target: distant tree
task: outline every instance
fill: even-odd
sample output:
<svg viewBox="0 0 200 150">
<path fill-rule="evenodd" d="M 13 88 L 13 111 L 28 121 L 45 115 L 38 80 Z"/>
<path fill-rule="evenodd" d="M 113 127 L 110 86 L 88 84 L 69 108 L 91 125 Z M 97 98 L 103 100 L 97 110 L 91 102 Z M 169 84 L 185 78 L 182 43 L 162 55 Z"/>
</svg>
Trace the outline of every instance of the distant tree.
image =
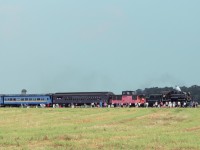
<svg viewBox="0 0 200 150">
<path fill-rule="evenodd" d="M 143 94 L 143 90 L 141 89 L 137 89 L 136 92 L 138 94 Z"/>
<path fill-rule="evenodd" d="M 27 92 L 27 90 L 26 89 L 22 89 L 21 92 L 21 94 L 25 95 Z"/>
</svg>

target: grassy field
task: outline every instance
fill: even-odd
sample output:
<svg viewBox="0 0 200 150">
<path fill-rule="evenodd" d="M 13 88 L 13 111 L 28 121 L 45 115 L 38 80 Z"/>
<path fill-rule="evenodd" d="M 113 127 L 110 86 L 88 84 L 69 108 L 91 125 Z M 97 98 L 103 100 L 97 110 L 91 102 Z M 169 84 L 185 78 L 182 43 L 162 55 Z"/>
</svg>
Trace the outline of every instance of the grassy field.
<svg viewBox="0 0 200 150">
<path fill-rule="evenodd" d="M 200 150 L 200 109 L 194 108 L 192 109 L 188 108 L 184 109 L 180 108 L 169 109 L 143 108 L 107 108 L 103 109 L 95 108 L 80 108 L 74 109 L 68 108 L 62 109 L 44 108 L 46 109 L 28 108 L 0 108 L 0 149 L 135 149 L 150 150 L 148 149 L 167 150 Z"/>
</svg>

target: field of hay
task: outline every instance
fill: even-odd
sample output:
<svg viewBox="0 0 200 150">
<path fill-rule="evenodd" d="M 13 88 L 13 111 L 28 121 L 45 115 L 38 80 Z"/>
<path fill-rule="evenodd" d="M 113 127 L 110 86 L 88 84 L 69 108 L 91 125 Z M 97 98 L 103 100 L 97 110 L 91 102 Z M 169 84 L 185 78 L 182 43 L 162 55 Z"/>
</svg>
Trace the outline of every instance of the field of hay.
<svg viewBox="0 0 200 150">
<path fill-rule="evenodd" d="M 43 108 L 45 109 L 37 108 L 0 108 L 0 149 L 78 149 L 128 149 L 147 150 L 151 149 L 164 150 L 200 150 L 200 109 L 196 108 L 176 108 L 170 109 L 148 108 L 78 108 L 74 109 L 70 108 Z"/>
</svg>

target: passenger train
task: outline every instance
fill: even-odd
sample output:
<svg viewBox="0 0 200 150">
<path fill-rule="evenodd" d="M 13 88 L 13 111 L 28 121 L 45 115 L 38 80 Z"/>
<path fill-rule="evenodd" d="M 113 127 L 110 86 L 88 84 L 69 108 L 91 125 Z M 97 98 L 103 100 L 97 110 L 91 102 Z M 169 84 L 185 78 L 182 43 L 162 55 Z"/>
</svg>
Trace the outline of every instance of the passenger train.
<svg viewBox="0 0 200 150">
<path fill-rule="evenodd" d="M 47 107 L 51 107 L 55 105 L 57 105 L 60 107 L 68 107 L 74 105 L 78 106 L 85 105 L 93 105 L 100 106 L 100 107 L 108 105 L 117 106 L 122 106 L 126 105 L 131 106 L 135 106 L 139 104 L 139 106 L 144 106 L 147 102 L 151 105 L 156 102 L 165 102 L 174 101 L 189 102 L 191 99 L 190 95 L 186 93 L 182 92 L 177 92 L 173 91 L 169 92 L 166 94 L 152 94 L 148 96 L 142 95 L 143 94 L 138 95 L 135 91 L 123 91 L 121 95 L 115 95 L 114 93 L 110 92 L 82 92 L 60 93 L 38 94 L 28 94 L 24 93 L 20 94 L 6 94 L 0 95 L 0 106 L 9 106 L 13 107 L 26 106 L 35 106 L 42 105 Z"/>
</svg>

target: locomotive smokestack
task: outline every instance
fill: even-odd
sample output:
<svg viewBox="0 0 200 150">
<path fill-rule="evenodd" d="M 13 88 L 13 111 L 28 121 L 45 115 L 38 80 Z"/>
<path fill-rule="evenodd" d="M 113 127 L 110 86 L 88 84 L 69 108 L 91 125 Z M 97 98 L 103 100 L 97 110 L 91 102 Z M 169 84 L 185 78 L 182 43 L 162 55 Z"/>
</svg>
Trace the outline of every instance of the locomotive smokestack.
<svg viewBox="0 0 200 150">
<path fill-rule="evenodd" d="M 175 89 L 176 90 L 180 92 L 181 92 L 181 90 L 179 86 L 176 86 Z"/>
</svg>

